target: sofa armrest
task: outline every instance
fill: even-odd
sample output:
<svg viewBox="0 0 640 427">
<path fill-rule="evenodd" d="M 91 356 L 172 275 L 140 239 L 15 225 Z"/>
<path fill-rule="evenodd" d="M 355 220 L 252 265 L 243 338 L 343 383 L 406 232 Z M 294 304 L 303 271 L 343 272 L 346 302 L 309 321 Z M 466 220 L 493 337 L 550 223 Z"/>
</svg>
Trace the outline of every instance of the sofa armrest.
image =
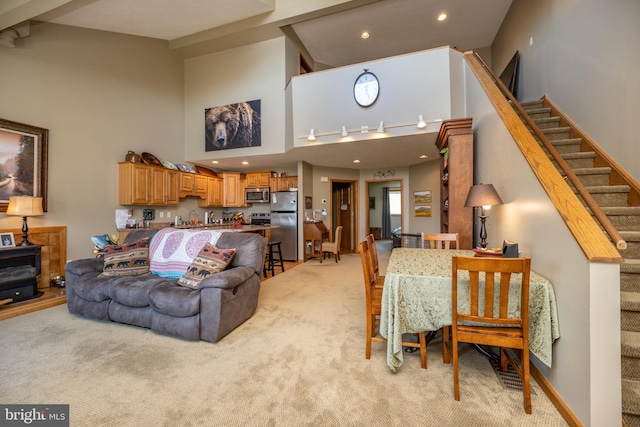
<svg viewBox="0 0 640 427">
<path fill-rule="evenodd" d="M 103 270 L 104 261 L 102 259 L 92 258 L 87 259 L 82 259 L 70 261 L 66 263 L 65 268 L 65 272 L 80 276 L 86 273 L 95 272 L 102 272 Z"/>
<path fill-rule="evenodd" d="M 240 266 L 225 270 L 208 277 L 201 282 L 198 288 L 214 288 L 231 289 L 247 281 L 252 275 L 256 274 L 254 268 L 247 266 Z"/>
</svg>

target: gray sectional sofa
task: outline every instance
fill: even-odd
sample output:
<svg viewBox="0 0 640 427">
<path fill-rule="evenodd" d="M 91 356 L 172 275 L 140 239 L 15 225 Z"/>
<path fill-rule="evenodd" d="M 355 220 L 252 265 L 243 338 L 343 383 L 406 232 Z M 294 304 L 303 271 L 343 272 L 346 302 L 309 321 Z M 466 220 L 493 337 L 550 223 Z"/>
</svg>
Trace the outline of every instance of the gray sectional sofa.
<svg viewBox="0 0 640 427">
<path fill-rule="evenodd" d="M 214 245 L 220 248 L 236 248 L 236 253 L 228 268 L 203 280 L 197 290 L 179 285 L 177 279 L 163 278 L 151 273 L 135 276 L 99 277 L 103 270 L 103 260 L 94 258 L 70 261 L 66 265 L 67 304 L 70 312 L 87 318 L 112 321 L 148 328 L 159 333 L 191 340 L 202 340 L 215 343 L 254 314 L 256 309 L 260 287 L 260 278 L 263 271 L 267 239 L 255 233 L 228 232 L 222 234 Z M 124 243 L 129 243 L 154 234 L 152 230 L 141 230 L 129 233 Z"/>
</svg>

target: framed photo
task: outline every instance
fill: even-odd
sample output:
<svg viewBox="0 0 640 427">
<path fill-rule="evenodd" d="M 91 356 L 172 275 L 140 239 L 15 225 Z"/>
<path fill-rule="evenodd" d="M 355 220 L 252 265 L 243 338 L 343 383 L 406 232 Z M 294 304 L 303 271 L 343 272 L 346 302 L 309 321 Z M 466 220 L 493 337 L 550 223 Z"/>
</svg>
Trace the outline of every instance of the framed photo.
<svg viewBox="0 0 640 427">
<path fill-rule="evenodd" d="M 369 209 L 375 209 L 375 198 L 376 197 L 373 196 L 369 197 Z"/>
<path fill-rule="evenodd" d="M 0 244 L 2 248 L 14 247 L 16 246 L 13 233 L 1 233 L 0 236 Z"/>
<path fill-rule="evenodd" d="M 239 148 L 261 146 L 261 100 L 249 101 L 208 108 L 204 109 L 205 129 L 205 152 Z"/>
<path fill-rule="evenodd" d="M 43 198 L 43 211 L 47 212 L 48 138 L 48 130 L 46 129 L 2 119 L 0 119 L 0 212 L 6 212 L 10 196 L 26 195 Z"/>
<path fill-rule="evenodd" d="M 305 196 L 305 209 L 312 209 L 312 197 L 310 196 Z"/>
<path fill-rule="evenodd" d="M 422 205 L 418 206 L 414 207 L 415 216 L 418 217 L 431 217 L 432 208 L 431 205 Z"/>
<path fill-rule="evenodd" d="M 414 204 L 418 205 L 419 204 L 430 204 L 432 201 L 431 192 L 430 190 L 427 190 L 423 191 L 418 191 L 414 192 Z"/>
</svg>

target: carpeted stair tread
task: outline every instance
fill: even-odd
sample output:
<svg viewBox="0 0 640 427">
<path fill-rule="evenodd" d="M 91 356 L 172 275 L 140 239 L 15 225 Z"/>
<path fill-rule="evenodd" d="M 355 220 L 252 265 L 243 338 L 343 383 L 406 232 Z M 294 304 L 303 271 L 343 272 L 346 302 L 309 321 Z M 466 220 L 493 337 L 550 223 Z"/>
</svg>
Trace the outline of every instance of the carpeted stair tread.
<svg viewBox="0 0 640 427">
<path fill-rule="evenodd" d="M 595 152 L 578 152 L 574 153 L 567 153 L 562 155 L 561 157 L 566 160 L 577 159 L 591 158 L 595 158 L 596 155 Z"/>
<path fill-rule="evenodd" d="M 636 292 L 620 292 L 621 304 L 621 310 L 632 311 L 640 311 L 640 293 Z"/>
<path fill-rule="evenodd" d="M 630 191 L 630 187 L 627 185 L 609 185 L 607 186 L 591 186 L 586 188 L 591 194 L 614 193 L 627 193 Z"/>
<path fill-rule="evenodd" d="M 640 381 L 622 378 L 622 411 L 629 414 L 640 415 Z"/>
<path fill-rule="evenodd" d="M 577 168 L 573 169 L 574 174 L 578 176 L 583 175 L 607 174 L 611 174 L 611 168 L 609 167 L 595 167 L 591 168 Z"/>
<path fill-rule="evenodd" d="M 627 357 L 640 358 L 640 332 L 625 331 L 621 331 L 621 355 Z"/>
<path fill-rule="evenodd" d="M 602 207 L 603 212 L 607 215 L 614 215 L 612 216 L 621 215 L 637 215 L 639 216 L 638 220 L 640 221 L 640 206 L 634 206 L 630 207 Z"/>
<path fill-rule="evenodd" d="M 621 268 L 621 272 L 625 273 L 640 274 L 640 259 L 624 259 L 624 261 L 621 265 L 620 270 Z"/>
<path fill-rule="evenodd" d="M 521 106 L 526 110 L 530 109 L 543 108 L 543 101 L 541 100 L 531 100 L 533 101 L 520 102 Z"/>
</svg>

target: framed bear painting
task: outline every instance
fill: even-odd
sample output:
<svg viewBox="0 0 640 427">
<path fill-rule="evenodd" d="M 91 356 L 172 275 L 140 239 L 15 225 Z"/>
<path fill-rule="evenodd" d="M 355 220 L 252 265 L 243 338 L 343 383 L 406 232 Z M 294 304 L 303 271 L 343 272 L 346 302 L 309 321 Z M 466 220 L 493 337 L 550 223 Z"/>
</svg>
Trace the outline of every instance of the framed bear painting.
<svg viewBox="0 0 640 427">
<path fill-rule="evenodd" d="M 260 100 L 249 101 L 209 108 L 205 109 L 205 152 L 229 149 L 261 146 L 261 115 Z"/>
</svg>

